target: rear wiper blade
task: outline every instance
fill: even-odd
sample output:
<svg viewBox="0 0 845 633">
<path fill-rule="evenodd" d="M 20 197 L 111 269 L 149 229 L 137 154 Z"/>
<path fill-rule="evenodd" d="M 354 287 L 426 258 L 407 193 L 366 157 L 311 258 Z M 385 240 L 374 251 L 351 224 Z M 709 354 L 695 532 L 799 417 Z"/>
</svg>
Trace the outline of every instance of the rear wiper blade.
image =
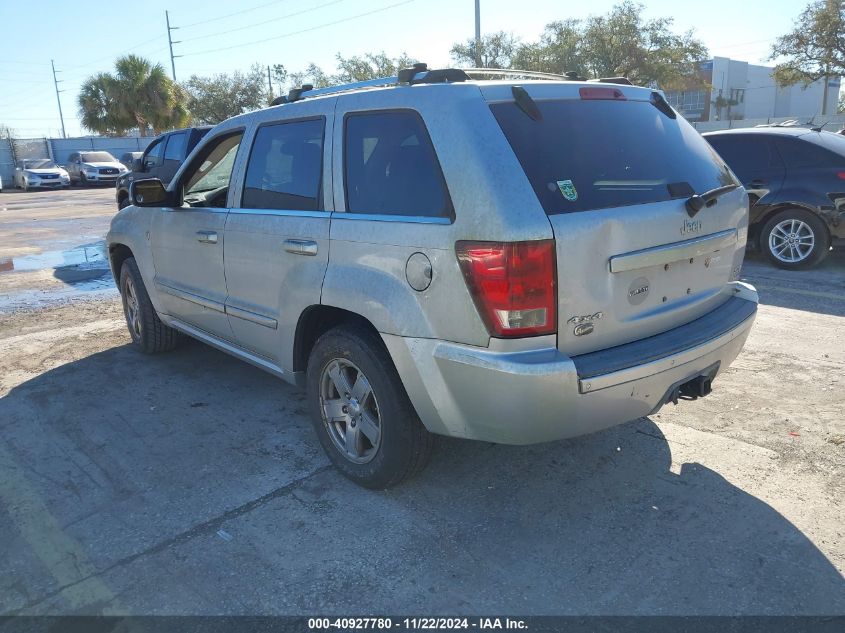
<svg viewBox="0 0 845 633">
<path fill-rule="evenodd" d="M 688 198 L 685 204 L 687 212 L 690 217 L 694 217 L 701 210 L 706 207 L 712 207 L 720 196 L 730 192 L 738 188 L 738 184 L 731 184 L 721 187 L 715 188 L 702 194 L 695 194 Z"/>
</svg>

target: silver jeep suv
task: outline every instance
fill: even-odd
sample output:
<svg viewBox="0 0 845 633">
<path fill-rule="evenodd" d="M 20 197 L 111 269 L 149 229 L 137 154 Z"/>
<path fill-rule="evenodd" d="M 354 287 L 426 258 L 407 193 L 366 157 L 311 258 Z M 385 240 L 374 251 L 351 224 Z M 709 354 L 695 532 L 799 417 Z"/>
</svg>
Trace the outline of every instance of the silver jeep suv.
<svg viewBox="0 0 845 633">
<path fill-rule="evenodd" d="M 756 314 L 757 292 L 738 280 L 746 242 L 749 199 L 723 161 L 658 92 L 621 83 L 586 82 L 521 73 L 497 81 L 475 80 L 462 70 L 430 71 L 420 64 L 392 78 L 321 90 L 297 89 L 280 105 L 230 119 L 215 127 L 192 152 L 167 188 L 155 180 L 132 182 L 131 204 L 114 217 L 108 237 L 110 260 L 134 344 L 147 353 L 172 349 L 184 333 L 306 388 L 314 427 L 330 459 L 343 474 L 364 486 L 381 488 L 396 484 L 426 464 L 435 434 L 512 444 L 543 442 L 588 433 L 653 413 L 666 403 L 708 395 L 713 378 L 739 354 Z"/>
</svg>

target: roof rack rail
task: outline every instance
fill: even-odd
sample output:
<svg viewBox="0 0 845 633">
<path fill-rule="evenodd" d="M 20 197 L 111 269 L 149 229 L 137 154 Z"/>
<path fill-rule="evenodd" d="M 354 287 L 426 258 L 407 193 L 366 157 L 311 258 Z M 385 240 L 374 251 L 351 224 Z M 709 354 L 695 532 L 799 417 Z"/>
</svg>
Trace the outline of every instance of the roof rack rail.
<svg viewBox="0 0 845 633">
<path fill-rule="evenodd" d="M 327 95 L 359 89 L 389 86 L 401 84 L 407 84 L 460 82 L 468 80 L 469 76 L 461 69 L 448 68 L 444 69 L 429 70 L 425 63 L 416 63 L 413 67 L 400 70 L 396 76 L 392 76 L 314 89 L 311 84 L 306 84 L 301 87 L 290 90 L 287 96 L 281 96 L 274 99 L 271 105 L 278 105 L 294 102 L 306 98 Z"/>
<path fill-rule="evenodd" d="M 287 95 L 280 96 L 271 101 L 273 106 L 299 101 L 306 98 L 335 94 L 359 89 L 392 86 L 403 84 L 407 85 L 463 82 L 480 75 L 563 81 L 585 81 L 577 72 L 569 71 L 562 75 L 537 71 L 512 69 L 474 68 L 461 69 L 455 68 L 429 69 L 425 63 L 415 63 L 412 67 L 401 69 L 396 76 L 386 77 L 315 89 L 312 84 L 304 84 L 300 87 L 291 89 Z M 592 81 L 631 84 L 626 78 L 604 78 Z"/>
</svg>

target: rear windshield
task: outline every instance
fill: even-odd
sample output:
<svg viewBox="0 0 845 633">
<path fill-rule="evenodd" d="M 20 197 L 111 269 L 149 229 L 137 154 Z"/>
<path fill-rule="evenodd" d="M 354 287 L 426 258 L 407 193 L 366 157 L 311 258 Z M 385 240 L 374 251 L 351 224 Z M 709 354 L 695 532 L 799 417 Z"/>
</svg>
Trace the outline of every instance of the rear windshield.
<svg viewBox="0 0 845 633">
<path fill-rule="evenodd" d="M 541 116 L 534 121 L 513 102 L 492 104 L 491 108 L 546 212 L 555 214 L 671 200 L 669 184 L 675 192 L 701 193 L 735 182 L 729 169 L 698 133 L 680 115 L 674 120 L 646 101 L 584 100 L 548 100 L 536 102 Z"/>
</svg>

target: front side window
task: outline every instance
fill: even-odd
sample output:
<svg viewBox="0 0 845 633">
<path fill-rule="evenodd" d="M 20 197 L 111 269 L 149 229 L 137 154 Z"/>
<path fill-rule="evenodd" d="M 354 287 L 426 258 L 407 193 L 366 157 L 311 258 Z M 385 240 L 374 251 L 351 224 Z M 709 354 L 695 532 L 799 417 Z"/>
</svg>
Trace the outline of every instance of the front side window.
<svg viewBox="0 0 845 633">
<path fill-rule="evenodd" d="M 356 113 L 347 117 L 345 125 L 345 176 L 347 211 L 353 213 L 407 216 L 450 217 L 452 213 L 451 203 L 433 146 L 420 116 L 412 111 Z"/>
<path fill-rule="evenodd" d="M 151 144 L 146 153 L 146 156 L 144 160 L 144 165 L 148 168 L 160 165 L 162 160 L 162 152 L 164 144 L 162 139 L 157 139 Z"/>
<path fill-rule="evenodd" d="M 183 183 L 183 199 L 186 205 L 193 206 L 225 207 L 227 195 L 235 160 L 242 136 L 241 132 L 213 140 L 202 152 L 187 171 Z"/>
<path fill-rule="evenodd" d="M 181 160 L 184 154 L 185 143 L 187 137 L 185 132 L 172 134 L 168 139 L 164 157 L 167 160 Z"/>
<path fill-rule="evenodd" d="M 323 159 L 323 140 L 325 123 L 323 118 L 267 125 L 258 129 L 248 162 L 241 206 L 245 208 L 291 210 L 319 210 L 322 206 L 319 199 Z"/>
</svg>

